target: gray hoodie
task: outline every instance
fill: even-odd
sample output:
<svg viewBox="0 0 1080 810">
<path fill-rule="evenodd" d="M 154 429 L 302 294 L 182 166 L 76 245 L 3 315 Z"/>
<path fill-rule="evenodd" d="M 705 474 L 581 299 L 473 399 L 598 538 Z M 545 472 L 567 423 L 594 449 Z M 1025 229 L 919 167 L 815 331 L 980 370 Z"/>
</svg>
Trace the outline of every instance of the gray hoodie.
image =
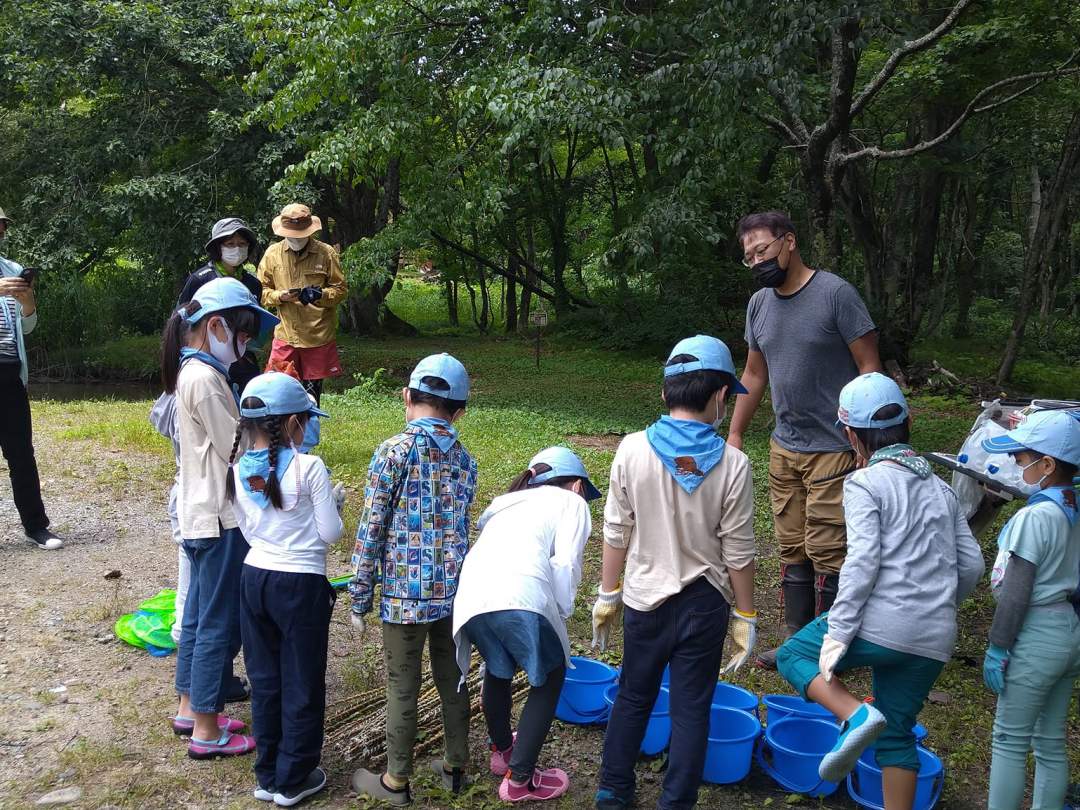
<svg viewBox="0 0 1080 810">
<path fill-rule="evenodd" d="M 887 648 L 946 662 L 951 656 L 955 645 L 957 604 L 973 591 L 985 568 L 982 553 L 967 524 L 952 489 L 926 469 L 924 473 L 889 461 L 853 472 L 844 484 L 844 508 L 847 532 L 847 555 L 840 573 L 838 597 L 828 615 L 829 636 L 848 645 L 857 637 Z"/>
</svg>

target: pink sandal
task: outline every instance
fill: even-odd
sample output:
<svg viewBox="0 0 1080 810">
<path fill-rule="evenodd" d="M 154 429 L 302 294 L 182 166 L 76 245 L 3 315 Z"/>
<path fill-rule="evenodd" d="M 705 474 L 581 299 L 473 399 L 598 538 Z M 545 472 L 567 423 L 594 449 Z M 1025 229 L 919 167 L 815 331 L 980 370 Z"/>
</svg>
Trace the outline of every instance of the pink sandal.
<svg viewBox="0 0 1080 810">
<path fill-rule="evenodd" d="M 180 736 L 191 736 L 193 731 L 195 722 L 193 718 L 188 718 L 176 716 L 172 720 L 172 727 L 175 735 Z M 242 731 L 246 726 L 242 721 L 230 718 L 223 714 L 217 714 L 217 724 L 220 731 L 234 733 Z"/>
<path fill-rule="evenodd" d="M 255 752 L 256 742 L 254 738 L 250 736 L 230 733 L 226 731 L 217 741 L 205 741 L 192 738 L 188 748 L 188 756 L 193 759 L 203 760 L 244 755 Z"/>
<path fill-rule="evenodd" d="M 500 799 L 509 802 L 516 802 L 533 800 L 542 801 L 558 798 L 567 792 L 570 782 L 568 775 L 562 770 L 557 768 L 545 769 L 537 768 L 528 783 L 518 784 L 512 781 L 508 772 L 500 785 L 498 793 Z"/>
<path fill-rule="evenodd" d="M 512 736 L 512 742 L 510 747 L 504 751 L 499 751 L 494 744 L 490 745 L 491 754 L 490 761 L 490 770 L 492 774 L 501 777 L 507 774 L 511 757 L 517 736 L 516 731 Z"/>
</svg>

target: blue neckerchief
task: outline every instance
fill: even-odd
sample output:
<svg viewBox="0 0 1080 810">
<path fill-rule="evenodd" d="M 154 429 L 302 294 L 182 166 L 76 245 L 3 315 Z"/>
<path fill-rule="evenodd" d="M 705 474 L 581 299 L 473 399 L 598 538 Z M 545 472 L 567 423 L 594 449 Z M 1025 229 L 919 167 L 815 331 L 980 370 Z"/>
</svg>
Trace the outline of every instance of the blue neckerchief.
<svg viewBox="0 0 1080 810">
<path fill-rule="evenodd" d="M 270 501 L 264 490 L 265 484 L 270 475 L 269 452 L 266 448 L 258 450 L 250 450 L 243 455 L 237 464 L 237 468 L 242 485 L 255 503 L 263 509 L 270 505 Z M 280 482 L 294 458 L 294 451 L 290 448 L 279 448 L 276 461 L 275 475 Z"/>
<path fill-rule="evenodd" d="M 1043 489 L 1033 495 L 1028 499 L 1027 504 L 1032 505 L 1036 503 L 1046 501 L 1053 502 L 1061 508 L 1069 522 L 1070 526 L 1075 526 L 1080 519 L 1080 509 L 1077 502 L 1077 491 L 1071 486 L 1055 486 Z"/>
<path fill-rule="evenodd" d="M 448 453 L 458 439 L 457 431 L 450 423 L 442 419 L 431 417 L 424 417 L 411 420 L 407 423 L 407 427 L 416 427 L 421 429 L 436 445 L 444 453 Z"/>
<path fill-rule="evenodd" d="M 654 452 L 679 485 L 688 493 L 693 493 L 712 469 L 720 462 L 726 446 L 725 442 L 710 424 L 697 421 L 680 419 L 665 415 L 646 429 L 646 437 Z"/>
</svg>

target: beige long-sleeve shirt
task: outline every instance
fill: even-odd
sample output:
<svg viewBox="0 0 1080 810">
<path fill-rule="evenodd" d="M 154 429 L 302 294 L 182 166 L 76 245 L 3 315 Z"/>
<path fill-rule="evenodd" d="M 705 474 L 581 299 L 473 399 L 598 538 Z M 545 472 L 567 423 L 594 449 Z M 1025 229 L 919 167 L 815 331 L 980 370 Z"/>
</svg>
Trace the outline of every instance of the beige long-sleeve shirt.
<svg viewBox="0 0 1080 810">
<path fill-rule="evenodd" d="M 681 488 L 653 451 L 643 431 L 627 435 L 618 448 L 611 470 L 610 485 L 604 511 L 603 542 L 616 548 L 628 548 L 623 586 L 623 602 L 636 610 L 651 611 L 704 575 L 731 605 L 735 601 L 727 569 L 740 570 L 754 560 L 752 473 L 745 453 L 728 445 L 722 458 L 691 495 Z"/>
<path fill-rule="evenodd" d="M 180 454 L 178 508 L 181 536 L 185 539 L 215 538 L 221 534 L 221 528 L 230 529 L 238 526 L 233 507 L 226 499 L 225 488 L 229 457 L 234 441 L 239 414 L 235 398 L 224 375 L 195 358 L 184 362 L 179 373 L 176 392 L 178 431 Z M 238 458 L 247 448 L 243 444 L 238 450 Z"/>
<path fill-rule="evenodd" d="M 303 252 L 298 253 L 288 249 L 288 242 L 282 240 L 270 246 L 260 261 L 257 276 L 263 287 L 262 302 L 263 306 L 276 308 L 280 320 L 273 337 L 289 345 L 300 348 L 313 348 L 325 345 L 335 340 L 338 322 L 337 308 L 346 298 L 348 289 L 337 252 L 333 247 L 311 237 Z M 312 305 L 281 301 L 281 295 L 292 289 L 302 288 L 312 286 L 322 288 L 323 296 Z"/>
</svg>

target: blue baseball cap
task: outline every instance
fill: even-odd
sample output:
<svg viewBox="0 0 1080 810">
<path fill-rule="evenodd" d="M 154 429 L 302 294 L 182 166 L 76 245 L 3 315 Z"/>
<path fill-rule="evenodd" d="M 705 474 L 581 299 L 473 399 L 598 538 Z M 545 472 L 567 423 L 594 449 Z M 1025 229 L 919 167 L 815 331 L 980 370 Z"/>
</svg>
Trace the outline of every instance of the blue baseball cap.
<svg viewBox="0 0 1080 810">
<path fill-rule="evenodd" d="M 464 401 L 468 398 L 470 383 L 466 370 L 462 363 L 447 353 L 427 356 L 419 362 L 412 372 L 408 386 L 417 390 L 447 399 Z M 422 381 L 424 377 L 434 377 L 442 380 L 449 385 L 449 390 L 436 388 L 425 385 Z"/>
<path fill-rule="evenodd" d="M 712 370 L 725 372 L 733 378 L 732 389 L 735 394 L 748 394 L 747 390 L 739 381 L 735 373 L 735 368 L 730 350 L 722 341 L 714 337 L 699 334 L 679 341 L 670 353 L 664 369 L 664 378 L 701 370 Z M 680 355 L 688 355 L 697 359 L 672 365 L 670 359 Z"/>
<path fill-rule="evenodd" d="M 280 321 L 277 317 L 260 306 L 254 295 L 238 279 L 226 277 L 212 279 L 203 285 L 194 293 L 193 300 L 200 304 L 200 308 L 185 320 L 192 325 L 206 316 L 223 310 L 242 307 L 252 309 L 258 314 L 260 319 L 259 334 L 261 335 L 275 327 Z"/>
<path fill-rule="evenodd" d="M 241 396 L 241 404 L 249 397 L 258 398 L 264 403 L 262 407 L 240 409 L 241 416 L 248 418 L 257 418 L 305 413 L 321 417 L 329 417 L 327 413 L 316 406 L 302 384 L 290 375 L 279 372 L 266 372 L 255 377 L 246 385 Z"/>
<path fill-rule="evenodd" d="M 1033 451 L 1080 467 L 1080 411 L 1044 410 L 1030 413 L 1017 427 L 1003 435 L 984 440 L 981 445 L 987 453 L 1014 453 L 1025 450 Z"/>
<path fill-rule="evenodd" d="M 553 446 L 539 452 L 530 460 L 529 467 L 534 468 L 539 464 L 545 464 L 552 468 L 550 470 L 533 476 L 531 485 L 542 484 L 550 479 L 566 476 L 573 476 L 583 478 L 585 485 L 585 500 L 590 501 L 601 497 L 600 491 L 593 485 L 581 460 L 575 453 L 565 447 Z"/>
<path fill-rule="evenodd" d="M 840 392 L 837 424 L 855 428 L 884 428 L 900 425 L 908 419 L 909 411 L 905 397 L 896 382 L 889 377 L 878 372 L 871 372 L 859 376 L 847 383 Z M 899 415 L 889 419 L 874 419 L 874 413 L 888 405 L 898 405 L 902 409 Z"/>
</svg>

